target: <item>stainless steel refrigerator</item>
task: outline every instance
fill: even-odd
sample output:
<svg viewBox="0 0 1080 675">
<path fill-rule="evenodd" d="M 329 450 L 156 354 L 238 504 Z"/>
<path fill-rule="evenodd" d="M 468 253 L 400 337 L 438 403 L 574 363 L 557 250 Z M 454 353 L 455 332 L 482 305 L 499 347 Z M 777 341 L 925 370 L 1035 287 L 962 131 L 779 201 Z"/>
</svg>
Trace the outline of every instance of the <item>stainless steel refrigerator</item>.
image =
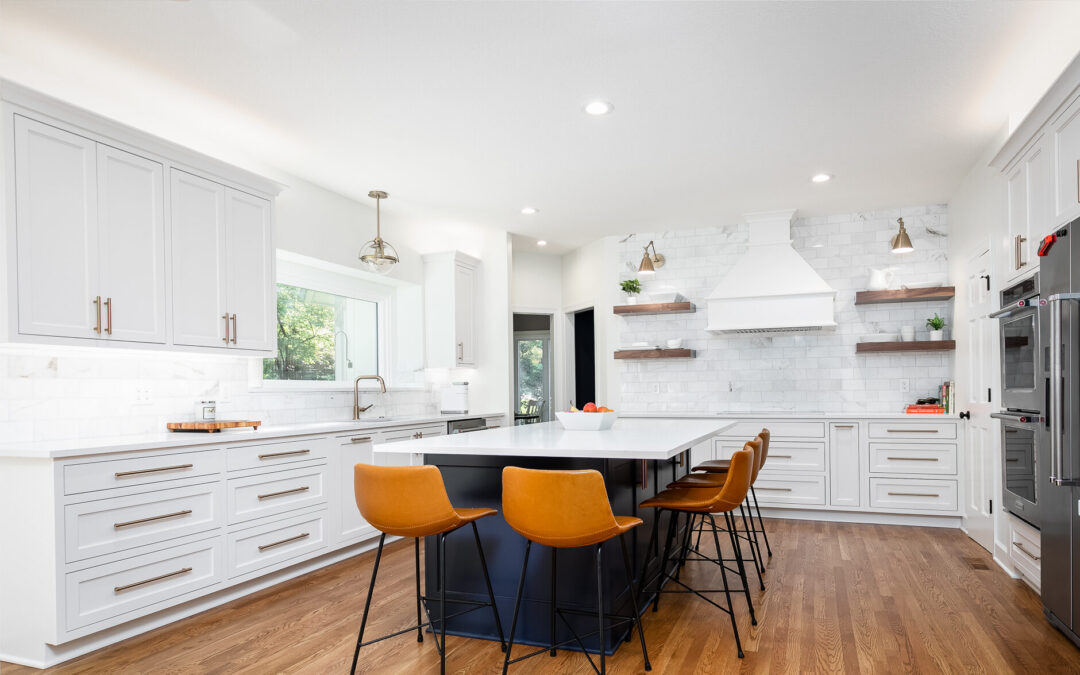
<svg viewBox="0 0 1080 675">
<path fill-rule="evenodd" d="M 1047 401 L 1045 421 L 1040 427 L 1044 437 L 1039 449 L 1040 476 L 1039 508 L 1041 519 L 1041 592 L 1045 616 L 1074 642 L 1080 645 L 1080 497 L 1080 218 L 1045 238 L 1039 247 L 1041 296 L 1047 303 L 1040 308 L 1040 340 Z"/>
</svg>

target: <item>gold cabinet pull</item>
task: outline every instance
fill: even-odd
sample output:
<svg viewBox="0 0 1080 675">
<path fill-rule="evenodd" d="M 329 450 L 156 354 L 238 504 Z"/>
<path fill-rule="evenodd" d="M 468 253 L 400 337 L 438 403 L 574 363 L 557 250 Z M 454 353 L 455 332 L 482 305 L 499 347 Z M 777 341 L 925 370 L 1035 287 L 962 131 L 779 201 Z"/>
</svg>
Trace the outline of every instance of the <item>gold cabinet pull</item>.
<svg viewBox="0 0 1080 675">
<path fill-rule="evenodd" d="M 193 511 L 189 509 L 176 512 L 124 522 L 114 523 L 114 529 L 118 529 L 135 525 L 161 520 L 181 516 L 190 515 Z"/>
<path fill-rule="evenodd" d="M 458 349 L 458 359 L 459 361 L 463 361 L 464 357 L 463 356 L 463 342 L 459 342 L 457 345 Z"/>
<path fill-rule="evenodd" d="M 642 490 L 646 490 L 648 486 L 647 464 L 647 460 L 642 459 L 641 462 L 641 477 L 640 486 Z"/>
<path fill-rule="evenodd" d="M 105 331 L 108 335 L 112 335 L 113 331 L 112 324 L 112 315 L 113 305 L 111 297 L 108 297 L 104 303 L 106 311 L 106 327 Z"/>
<path fill-rule="evenodd" d="M 794 490 L 791 488 L 773 487 L 759 486 L 755 488 L 758 490 L 775 491 L 791 492 Z"/>
<path fill-rule="evenodd" d="M 887 429 L 887 433 L 939 433 L 939 430 L 935 429 Z"/>
<path fill-rule="evenodd" d="M 306 454 L 310 453 L 310 449 L 303 449 L 299 450 L 278 452 L 276 453 L 259 454 L 257 459 L 263 460 L 273 458 Z"/>
<path fill-rule="evenodd" d="M 1039 561 L 1042 557 L 1034 555 L 1030 552 L 1023 546 L 1022 542 L 1013 542 L 1013 546 L 1019 550 L 1030 558 L 1035 561 Z"/>
<path fill-rule="evenodd" d="M 193 468 L 194 464 L 188 463 L 190 464 L 175 465 L 155 468 L 118 472 L 113 475 L 117 478 L 120 478 L 129 476 L 161 472 L 167 471 L 178 470 Z"/>
<path fill-rule="evenodd" d="M 237 315 L 232 313 L 231 318 L 232 326 L 232 330 L 231 343 L 236 345 L 237 341 Z"/>
<path fill-rule="evenodd" d="M 119 593 L 129 589 L 162 580 L 192 572 L 194 568 L 186 567 L 179 570 L 134 583 L 121 586 L 114 587 L 114 593 Z"/>
<path fill-rule="evenodd" d="M 258 499 L 262 500 L 275 497 L 304 492 L 310 490 L 309 486 L 304 486 L 302 487 L 275 492 L 262 495 L 258 495 Z"/>
<path fill-rule="evenodd" d="M 782 455 L 774 454 L 770 456 L 773 456 L 774 458 L 778 458 L 791 459 L 793 455 Z"/>
<path fill-rule="evenodd" d="M 303 533 L 296 536 L 288 538 L 268 544 L 258 546 L 258 550 L 261 552 L 274 547 L 301 540 L 309 537 L 310 533 Z"/>
<path fill-rule="evenodd" d="M 96 322 L 93 330 L 100 335 L 102 331 L 101 302 L 101 296 L 96 296 L 92 303 L 95 305 Z"/>
<path fill-rule="evenodd" d="M 929 497 L 938 498 L 941 496 L 939 494 L 925 493 L 918 493 L 896 492 L 888 492 L 888 496 L 899 496 L 922 497 Z"/>
<path fill-rule="evenodd" d="M 929 457 L 891 457 L 891 456 L 886 458 L 890 461 L 924 461 L 935 462 L 939 461 L 939 458 Z"/>
<path fill-rule="evenodd" d="M 848 429 L 853 428 L 856 426 L 853 424 L 833 424 L 834 428 L 841 429 Z"/>
<path fill-rule="evenodd" d="M 225 335 L 222 340 L 227 344 L 228 344 L 230 340 L 230 328 L 229 321 L 230 315 L 227 313 L 221 316 L 223 317 L 225 324 Z"/>
<path fill-rule="evenodd" d="M 356 437 L 349 438 L 351 443 L 361 443 L 368 442 L 372 440 L 372 436 L 360 436 Z"/>
</svg>

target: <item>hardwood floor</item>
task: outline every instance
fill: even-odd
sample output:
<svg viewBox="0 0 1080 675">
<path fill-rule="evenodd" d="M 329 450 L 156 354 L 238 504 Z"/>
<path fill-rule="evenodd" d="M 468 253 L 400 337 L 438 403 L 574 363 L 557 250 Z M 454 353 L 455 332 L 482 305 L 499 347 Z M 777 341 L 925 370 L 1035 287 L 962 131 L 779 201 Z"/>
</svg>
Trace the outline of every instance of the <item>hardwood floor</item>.
<svg viewBox="0 0 1080 675">
<path fill-rule="evenodd" d="M 781 520 L 767 520 L 774 553 L 767 570 L 765 592 L 754 591 L 760 625 L 751 628 L 744 604 L 737 604 L 746 659 L 737 660 L 727 616 L 694 597 L 665 595 L 658 613 L 645 615 L 646 636 L 655 673 L 792 673 L 921 672 L 1016 673 L 1080 672 L 1080 652 L 1044 620 L 1038 597 L 1020 581 L 1010 579 L 980 547 L 958 530 Z M 45 672 L 65 673 L 347 673 L 374 556 L 371 552 L 94 653 Z M 414 616 L 411 542 L 400 542 L 388 548 L 379 577 L 368 635 L 381 635 L 408 625 Z M 438 671 L 438 657 L 430 637 L 420 644 L 410 634 L 365 648 L 360 655 L 364 672 L 421 674 Z M 448 637 L 448 671 L 460 673 L 499 672 L 502 656 L 497 643 Z M 577 673 L 589 670 L 580 653 L 562 652 L 555 658 L 540 656 L 512 667 L 512 673 Z M 636 640 L 608 660 L 610 673 L 644 672 Z M 709 565 L 687 566 L 691 579 L 706 585 L 719 576 Z M 43 672 L 3 663 L 3 675 Z"/>
</svg>

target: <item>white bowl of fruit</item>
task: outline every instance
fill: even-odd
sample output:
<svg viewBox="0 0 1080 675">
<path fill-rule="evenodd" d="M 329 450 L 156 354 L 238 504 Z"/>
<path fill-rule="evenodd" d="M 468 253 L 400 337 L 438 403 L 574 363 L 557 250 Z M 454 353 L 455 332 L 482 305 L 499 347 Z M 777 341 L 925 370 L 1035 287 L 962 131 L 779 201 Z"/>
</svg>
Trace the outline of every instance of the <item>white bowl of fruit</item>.
<svg viewBox="0 0 1080 675">
<path fill-rule="evenodd" d="M 575 406 L 565 412 L 556 412 L 556 416 L 565 430 L 584 431 L 596 431 L 610 429 L 618 417 L 616 412 L 604 406 L 598 406 L 594 403 L 590 402 L 579 411 Z"/>
</svg>

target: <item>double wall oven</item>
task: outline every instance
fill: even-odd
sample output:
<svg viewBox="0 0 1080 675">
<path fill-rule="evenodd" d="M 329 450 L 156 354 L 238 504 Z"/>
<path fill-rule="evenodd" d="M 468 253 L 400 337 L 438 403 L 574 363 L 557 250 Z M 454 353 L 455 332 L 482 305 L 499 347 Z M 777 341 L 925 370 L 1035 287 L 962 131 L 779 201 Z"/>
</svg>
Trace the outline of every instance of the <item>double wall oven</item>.
<svg viewBox="0 0 1080 675">
<path fill-rule="evenodd" d="M 1001 309 L 990 315 L 999 319 L 1001 367 L 1001 411 L 992 415 L 1002 421 L 1002 478 L 1005 506 L 1010 512 L 1035 526 L 1039 526 L 1039 494 L 1037 476 L 1043 468 L 1037 463 L 1041 441 L 1041 426 L 1045 421 L 1046 402 L 1045 371 L 1047 364 L 1040 345 L 1040 306 L 1044 303 L 1039 296 L 1039 274 L 1001 291 Z"/>
</svg>

